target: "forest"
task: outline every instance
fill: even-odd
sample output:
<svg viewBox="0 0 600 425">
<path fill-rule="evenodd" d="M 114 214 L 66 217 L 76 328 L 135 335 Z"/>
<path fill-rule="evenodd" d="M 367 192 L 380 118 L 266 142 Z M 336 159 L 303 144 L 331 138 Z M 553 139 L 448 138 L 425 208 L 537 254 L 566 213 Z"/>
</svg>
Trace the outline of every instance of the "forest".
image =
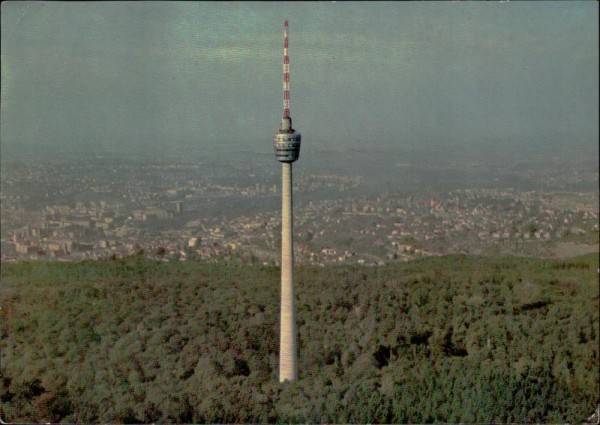
<svg viewBox="0 0 600 425">
<path fill-rule="evenodd" d="M 235 423 L 401 423 L 582 422 L 594 412 L 599 401 L 599 295 L 597 254 L 563 260 L 545 260 L 532 258 L 447 256 L 377 267 L 298 267 L 295 274 L 298 341 L 298 381 L 278 383 L 279 275 L 278 267 L 232 262 L 209 264 L 198 261 L 174 262 L 151 261 L 140 255 L 122 259 L 79 262 L 23 262 L 2 264 L 0 286 L 0 418 L 6 422 Z"/>
</svg>

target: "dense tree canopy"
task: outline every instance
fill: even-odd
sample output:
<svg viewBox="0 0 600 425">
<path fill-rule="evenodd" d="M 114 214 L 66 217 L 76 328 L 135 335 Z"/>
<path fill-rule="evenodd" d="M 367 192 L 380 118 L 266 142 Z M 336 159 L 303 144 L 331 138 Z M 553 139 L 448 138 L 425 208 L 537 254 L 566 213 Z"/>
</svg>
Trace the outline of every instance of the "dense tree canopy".
<svg viewBox="0 0 600 425">
<path fill-rule="evenodd" d="M 27 262 L 1 265 L 1 416 L 5 421 L 134 422 L 414 422 L 578 422 L 590 415 L 598 403 L 599 329 L 597 255 L 562 261 L 509 258 L 441 257 L 383 267 L 300 267 L 296 273 L 299 381 L 281 384 L 277 382 L 279 289 L 279 269 L 238 263 L 154 262 L 137 257 L 120 260 L 74 263 Z"/>
</svg>

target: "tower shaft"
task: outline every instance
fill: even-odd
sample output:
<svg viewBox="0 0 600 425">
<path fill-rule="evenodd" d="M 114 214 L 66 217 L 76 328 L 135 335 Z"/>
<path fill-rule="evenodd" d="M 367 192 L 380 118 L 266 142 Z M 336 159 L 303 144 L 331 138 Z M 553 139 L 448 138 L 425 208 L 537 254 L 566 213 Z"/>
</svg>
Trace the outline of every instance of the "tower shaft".
<svg viewBox="0 0 600 425">
<path fill-rule="evenodd" d="M 281 279 L 280 347 L 279 382 L 297 379 L 296 354 L 296 339 L 294 293 L 293 270 L 294 257 L 293 252 L 293 221 L 292 163 L 282 163 L 282 231 Z"/>
</svg>

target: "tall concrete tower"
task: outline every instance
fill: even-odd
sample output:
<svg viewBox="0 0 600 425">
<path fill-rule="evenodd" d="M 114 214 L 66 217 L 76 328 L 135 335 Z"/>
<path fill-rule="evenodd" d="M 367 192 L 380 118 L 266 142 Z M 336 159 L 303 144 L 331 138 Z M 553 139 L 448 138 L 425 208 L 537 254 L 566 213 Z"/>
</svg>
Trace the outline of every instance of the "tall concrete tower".
<svg viewBox="0 0 600 425">
<path fill-rule="evenodd" d="M 280 383 L 286 380 L 291 381 L 297 379 L 296 352 L 296 339 L 293 272 L 294 261 L 293 250 L 293 229 L 292 208 L 293 204 L 292 187 L 292 163 L 298 159 L 300 149 L 301 135 L 292 128 L 292 122 L 290 114 L 290 92 L 289 88 L 290 76 L 289 72 L 290 66 L 288 52 L 288 20 L 284 24 L 283 86 L 283 115 L 279 129 L 274 138 L 274 145 L 276 158 L 282 164 L 282 243 L 281 266 L 281 301 L 280 324 L 280 353 L 279 376 Z"/>
</svg>

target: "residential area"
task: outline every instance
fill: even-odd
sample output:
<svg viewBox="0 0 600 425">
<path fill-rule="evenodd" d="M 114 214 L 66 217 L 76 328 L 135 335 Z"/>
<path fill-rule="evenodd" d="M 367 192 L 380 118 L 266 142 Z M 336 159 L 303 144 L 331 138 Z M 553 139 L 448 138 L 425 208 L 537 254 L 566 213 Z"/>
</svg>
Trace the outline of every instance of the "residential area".
<svg viewBox="0 0 600 425">
<path fill-rule="evenodd" d="M 268 173 L 255 175 L 241 165 L 226 173 L 218 166 L 171 163 L 142 165 L 124 162 L 92 164 L 84 161 L 69 164 L 17 165 L 2 168 L 2 261 L 33 259 L 72 261 L 85 259 L 116 258 L 139 254 L 166 261 L 199 258 L 209 262 L 227 259 L 274 264 L 279 261 L 280 227 L 279 183 L 276 163 Z M 341 263 L 376 265 L 428 256 L 449 254 L 554 256 L 561 245 L 575 243 L 593 250 L 598 247 L 598 194 L 593 192 L 531 191 L 513 189 L 459 189 L 448 191 L 426 191 L 387 192 L 374 196 L 359 193 L 364 178 L 357 176 L 312 173 L 297 176 L 293 188 L 301 200 L 295 207 L 295 258 L 298 263 L 318 265 Z"/>
</svg>

